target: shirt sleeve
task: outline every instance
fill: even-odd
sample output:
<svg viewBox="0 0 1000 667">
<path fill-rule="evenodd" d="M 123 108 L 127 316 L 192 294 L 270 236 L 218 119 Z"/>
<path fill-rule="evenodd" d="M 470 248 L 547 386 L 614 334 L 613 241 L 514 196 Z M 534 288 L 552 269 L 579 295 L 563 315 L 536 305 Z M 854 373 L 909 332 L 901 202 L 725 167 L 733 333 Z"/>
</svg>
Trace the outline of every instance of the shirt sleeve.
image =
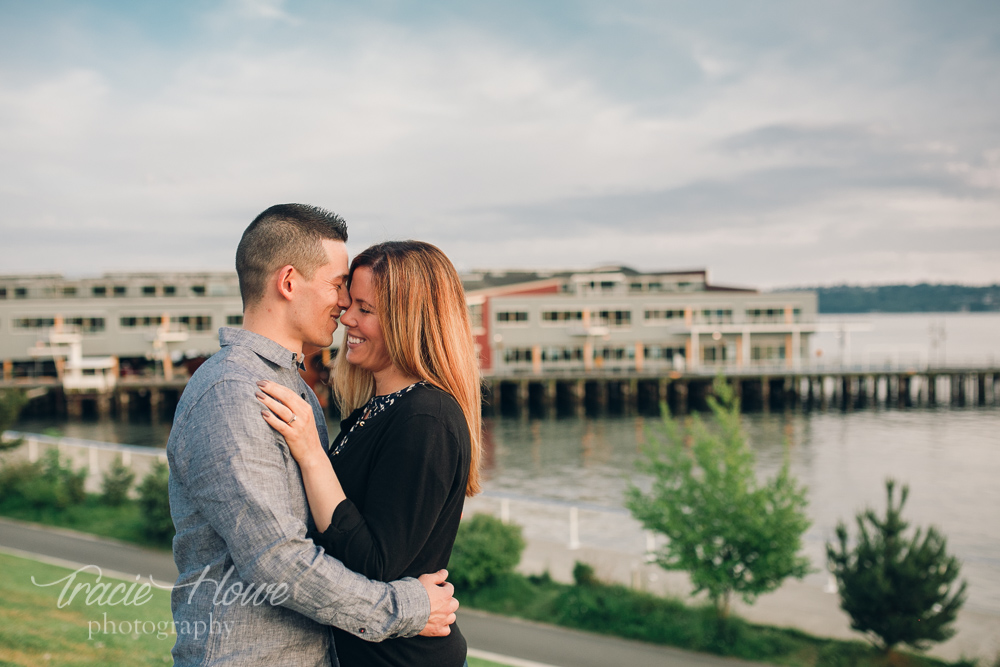
<svg viewBox="0 0 1000 667">
<path fill-rule="evenodd" d="M 199 426 L 196 438 L 190 438 L 174 459 L 180 479 L 199 511 L 227 545 L 238 575 L 246 582 L 287 584 L 289 594 L 283 605 L 324 624 L 333 625 L 370 641 L 417 634 L 425 625 L 430 613 L 429 599 L 421 583 L 413 579 L 384 583 L 371 581 L 345 567 L 343 563 L 324 554 L 318 546 L 306 537 L 307 527 L 293 507 L 293 494 L 289 488 L 289 466 L 295 466 L 283 438 L 263 421 L 253 383 L 229 380 L 213 386 L 196 404 L 187 418 Z"/>
<path fill-rule="evenodd" d="M 330 527 L 316 538 L 318 543 L 352 569 L 370 578 L 384 581 L 397 578 L 421 551 L 434 528 L 455 482 L 461 457 L 459 442 L 442 421 L 432 415 L 418 414 L 406 418 L 387 434 L 374 461 L 363 503 L 363 515 L 350 499 L 341 502 L 334 511 Z"/>
</svg>

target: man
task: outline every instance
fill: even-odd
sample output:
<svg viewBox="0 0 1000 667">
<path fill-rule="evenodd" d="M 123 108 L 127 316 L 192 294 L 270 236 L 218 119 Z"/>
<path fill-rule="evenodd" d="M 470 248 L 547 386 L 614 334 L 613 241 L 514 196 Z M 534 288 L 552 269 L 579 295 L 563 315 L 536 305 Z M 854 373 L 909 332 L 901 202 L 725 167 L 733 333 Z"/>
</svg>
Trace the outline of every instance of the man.
<svg viewBox="0 0 1000 667">
<path fill-rule="evenodd" d="M 399 636 L 446 636 L 458 605 L 445 572 L 385 584 L 371 581 L 347 569 L 306 538 L 309 513 L 300 473 L 281 436 L 266 424 L 255 396 L 257 380 L 270 379 L 296 391 L 311 403 L 322 441 L 329 442 L 319 401 L 298 373 L 305 351 L 330 346 L 340 312 L 350 305 L 347 286 L 346 224 L 338 216 L 315 207 L 287 203 L 263 211 L 246 230 L 238 248 L 236 262 L 244 308 L 244 329 L 220 329 L 221 351 L 203 364 L 190 380 L 179 403 L 167 447 L 170 470 L 170 505 L 175 526 L 174 557 L 180 574 L 171 597 L 177 638 L 173 651 L 175 665 L 336 665 L 328 626 L 333 625 L 372 641 Z"/>
</svg>

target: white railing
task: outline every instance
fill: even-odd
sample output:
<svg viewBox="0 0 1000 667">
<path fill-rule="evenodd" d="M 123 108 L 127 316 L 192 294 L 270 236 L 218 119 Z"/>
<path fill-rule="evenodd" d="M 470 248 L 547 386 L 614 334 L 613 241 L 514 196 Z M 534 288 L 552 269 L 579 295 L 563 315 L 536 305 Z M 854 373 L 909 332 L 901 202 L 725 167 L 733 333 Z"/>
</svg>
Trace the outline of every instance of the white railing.
<svg viewBox="0 0 1000 667">
<path fill-rule="evenodd" d="M 136 474 L 136 479 L 141 480 L 151 469 L 156 460 L 167 462 L 166 450 L 161 448 L 109 443 L 66 437 L 56 437 L 39 434 L 8 431 L 2 434 L 4 440 L 23 439 L 23 445 L 2 455 L 5 460 L 26 460 L 30 462 L 38 461 L 49 449 L 56 449 L 67 459 L 74 469 L 86 468 L 88 472 L 84 488 L 89 492 L 99 492 L 103 475 L 110 467 L 115 459 L 120 456 L 124 465 L 131 468 Z"/>
<path fill-rule="evenodd" d="M 473 498 L 466 499 L 464 512 L 466 516 L 476 513 L 489 513 L 506 522 L 521 525 L 525 538 L 565 544 L 568 551 L 589 547 L 644 556 L 663 542 L 652 533 L 644 530 L 639 522 L 632 518 L 628 510 L 585 502 L 534 497 L 500 491 L 486 491 Z"/>
</svg>

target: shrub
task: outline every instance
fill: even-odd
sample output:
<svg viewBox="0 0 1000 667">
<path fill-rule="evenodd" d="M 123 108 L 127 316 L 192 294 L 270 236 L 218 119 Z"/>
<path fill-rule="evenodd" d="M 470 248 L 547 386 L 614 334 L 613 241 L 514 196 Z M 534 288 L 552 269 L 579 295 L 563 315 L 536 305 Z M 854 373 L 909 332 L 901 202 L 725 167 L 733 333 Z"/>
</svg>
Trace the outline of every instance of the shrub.
<svg viewBox="0 0 1000 667">
<path fill-rule="evenodd" d="M 0 502 L 5 503 L 10 501 L 25 500 L 24 486 L 41 477 L 42 473 L 42 462 L 38 461 L 31 463 L 24 461 L 11 461 L 0 466 Z"/>
<path fill-rule="evenodd" d="M 101 498 L 104 503 L 110 506 L 115 507 L 122 505 L 127 498 L 130 489 L 135 479 L 135 473 L 128 467 L 123 464 L 120 454 L 114 460 L 109 470 L 105 472 L 102 478 L 102 491 Z"/>
<path fill-rule="evenodd" d="M 22 444 L 22 439 L 7 441 L 3 440 L 2 434 L 16 423 L 22 410 L 28 401 L 26 394 L 20 390 L 0 390 L 0 451 L 16 448 Z"/>
<path fill-rule="evenodd" d="M 174 526 L 170 513 L 168 489 L 169 475 L 169 469 L 166 463 L 158 460 L 153 464 L 152 470 L 141 482 L 137 488 L 139 499 L 139 504 L 143 514 L 144 532 L 150 539 L 159 544 L 169 545 L 174 535 Z"/>
<path fill-rule="evenodd" d="M 63 509 L 83 503 L 86 498 L 84 486 L 88 472 L 86 468 L 74 470 L 68 460 L 64 459 L 57 449 L 48 449 L 42 459 L 34 463 L 23 462 L 10 462 L 0 467 L 0 500 L 37 508 L 49 507 Z"/>
<path fill-rule="evenodd" d="M 857 514 L 856 520 L 858 531 L 857 545 L 849 548 L 847 527 L 841 521 L 836 528 L 837 544 L 827 544 L 828 563 L 838 583 L 842 609 L 852 618 L 851 628 L 866 634 L 871 641 L 886 654 L 897 644 L 904 643 L 918 649 L 926 649 L 931 642 L 944 641 L 955 634 L 951 625 L 965 600 L 966 582 L 962 582 L 955 591 L 954 586 L 960 567 L 958 559 L 946 553 L 946 539 L 932 526 L 923 534 L 918 528 L 911 538 L 904 535 L 910 524 L 902 518 L 902 510 L 908 496 L 908 486 L 904 485 L 898 504 L 894 504 L 895 481 L 886 480 L 887 509 L 883 519 L 870 509 Z"/>
<path fill-rule="evenodd" d="M 520 526 L 505 524 L 497 518 L 484 514 L 475 514 L 472 518 L 460 524 L 449 564 L 451 582 L 457 587 L 463 586 L 474 589 L 494 581 L 502 575 L 512 572 L 519 562 L 525 545 Z"/>
<path fill-rule="evenodd" d="M 575 583 L 579 586 L 593 586 L 600 583 L 596 576 L 594 568 L 590 565 L 576 560 L 573 570 L 573 576 Z"/>
</svg>

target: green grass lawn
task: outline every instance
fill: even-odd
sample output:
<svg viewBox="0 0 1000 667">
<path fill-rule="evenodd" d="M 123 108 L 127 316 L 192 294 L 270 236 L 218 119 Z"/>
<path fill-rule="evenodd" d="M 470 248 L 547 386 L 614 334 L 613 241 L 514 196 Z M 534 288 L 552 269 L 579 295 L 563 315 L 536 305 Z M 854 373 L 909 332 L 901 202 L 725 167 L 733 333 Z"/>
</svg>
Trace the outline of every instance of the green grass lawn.
<svg viewBox="0 0 1000 667">
<path fill-rule="evenodd" d="M 175 637 L 169 633 L 172 626 L 168 591 L 152 589 L 149 602 L 136 606 L 87 605 L 82 592 L 71 602 L 60 607 L 59 598 L 66 582 L 44 587 L 36 585 L 57 582 L 72 574 L 72 570 L 0 553 L 0 571 L 5 572 L 0 584 L 0 664 L 33 667 L 37 665 L 120 666 L 173 664 L 169 653 Z M 98 583 L 96 574 L 80 572 L 72 583 Z M 122 582 L 104 577 L 100 581 L 116 585 Z"/>
<path fill-rule="evenodd" d="M 60 606 L 60 596 L 66 584 L 65 578 L 73 574 L 72 570 L 0 553 L 0 570 L 4 573 L 0 581 L 0 667 L 14 666 L 33 667 L 40 665 L 87 667 L 172 665 L 170 651 L 174 643 L 169 591 L 152 588 L 148 601 L 140 605 L 87 605 L 85 598 L 87 590 L 83 589 L 70 603 Z M 86 571 L 75 576 L 65 597 L 80 583 L 97 584 L 97 575 Z M 470 667 L 506 667 L 493 662 L 469 658 Z M 104 577 L 100 580 L 115 586 L 122 583 L 130 587 L 132 583 Z M 59 582 L 49 586 L 37 585 Z"/>
</svg>

